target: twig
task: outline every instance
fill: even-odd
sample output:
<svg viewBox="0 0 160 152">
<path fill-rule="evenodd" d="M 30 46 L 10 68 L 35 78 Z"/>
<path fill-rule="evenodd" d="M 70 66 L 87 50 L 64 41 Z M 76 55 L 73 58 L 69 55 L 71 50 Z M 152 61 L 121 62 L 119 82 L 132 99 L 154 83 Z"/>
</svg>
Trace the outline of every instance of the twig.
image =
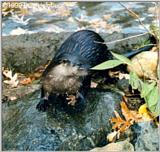
<svg viewBox="0 0 160 152">
<path fill-rule="evenodd" d="M 159 29 L 157 34 L 158 34 L 157 42 L 158 48 L 158 59 L 157 66 L 157 70 L 158 84 L 157 82 L 158 86 L 159 93 L 160 95 L 160 70 L 159 72 L 160 66 L 160 39 L 158 39 L 160 34 L 160 30 Z M 155 3 L 155 13 L 157 24 L 157 25 L 160 29 L 160 2 L 156 2 L 158 3 Z M 159 65 L 159 69 L 158 67 Z"/>
<path fill-rule="evenodd" d="M 122 7 L 123 7 L 129 12 L 137 19 L 138 19 L 139 22 L 148 32 L 149 33 L 152 35 L 154 35 L 144 24 L 141 20 L 139 16 L 134 12 L 132 10 L 128 8 L 120 2 L 119 2 Z"/>
<path fill-rule="evenodd" d="M 135 35 L 125 38 L 113 41 L 109 42 L 103 42 L 93 41 L 96 43 L 107 44 L 105 45 L 110 44 L 114 43 L 119 42 L 130 39 L 137 37 L 138 37 L 148 34 L 148 32 L 144 33 L 136 35 Z"/>
</svg>

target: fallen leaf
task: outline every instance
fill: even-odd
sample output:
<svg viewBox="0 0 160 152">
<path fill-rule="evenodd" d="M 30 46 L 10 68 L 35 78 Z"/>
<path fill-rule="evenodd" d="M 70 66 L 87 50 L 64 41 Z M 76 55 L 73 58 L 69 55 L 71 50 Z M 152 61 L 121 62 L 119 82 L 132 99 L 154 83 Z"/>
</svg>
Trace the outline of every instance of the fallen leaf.
<svg viewBox="0 0 160 152">
<path fill-rule="evenodd" d="M 113 130 L 117 129 L 121 132 L 125 132 L 125 130 L 126 130 L 132 125 L 130 121 L 127 121 L 123 119 L 119 116 L 118 112 L 114 111 L 116 118 L 111 118 L 111 122 L 114 123 L 115 123 L 112 127 L 112 129 L 115 129 Z"/>
<path fill-rule="evenodd" d="M 141 114 L 141 115 L 143 119 L 143 121 L 150 121 L 154 119 L 149 111 L 148 112 L 147 104 L 143 104 L 143 106 L 142 104 L 138 110 L 138 113 Z"/>
<path fill-rule="evenodd" d="M 25 85 L 30 84 L 32 82 L 31 78 L 26 78 L 22 80 L 21 79 L 20 84 Z"/>
<path fill-rule="evenodd" d="M 115 141 L 116 138 L 118 133 L 120 133 L 118 131 L 114 131 L 110 133 L 107 135 L 107 139 L 110 143 L 111 142 Z"/>
<path fill-rule="evenodd" d="M 12 71 L 10 70 L 4 70 L 3 73 L 3 75 L 7 78 L 11 80 L 4 80 L 3 82 L 10 85 L 12 87 L 17 87 L 19 82 L 17 79 L 18 77 L 17 73 L 12 76 Z"/>
<path fill-rule="evenodd" d="M 158 51 L 158 47 L 154 47 L 150 50 L 153 52 L 154 52 Z"/>
<path fill-rule="evenodd" d="M 11 78 L 12 76 L 12 71 L 10 70 L 5 70 L 4 69 L 3 74 L 6 78 Z"/>
<path fill-rule="evenodd" d="M 124 101 L 122 101 L 121 104 L 121 109 L 122 113 L 127 121 L 128 121 L 132 124 L 135 122 L 140 122 L 138 121 L 142 118 L 141 115 L 137 114 L 139 113 L 134 111 L 128 109 L 128 108 Z"/>
</svg>

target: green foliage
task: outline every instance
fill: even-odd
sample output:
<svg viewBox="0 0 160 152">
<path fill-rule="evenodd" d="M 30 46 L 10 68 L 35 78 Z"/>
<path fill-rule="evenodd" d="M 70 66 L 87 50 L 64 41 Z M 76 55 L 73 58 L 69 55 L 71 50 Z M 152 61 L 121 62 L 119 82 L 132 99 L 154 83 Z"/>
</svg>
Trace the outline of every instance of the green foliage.
<svg viewBox="0 0 160 152">
<path fill-rule="evenodd" d="M 150 44 L 152 44 L 152 42 L 148 39 L 149 40 L 144 39 L 140 39 L 137 43 L 138 44 L 134 45 L 134 49 L 138 49 Z"/>
<path fill-rule="evenodd" d="M 160 30 L 158 26 L 154 24 L 151 24 L 150 27 L 151 32 L 153 33 L 156 38 L 156 39 L 160 41 Z"/>
<path fill-rule="evenodd" d="M 150 83 L 144 82 L 146 83 L 142 83 L 141 97 L 143 98 L 147 96 L 148 96 L 148 95 L 151 91 L 152 89 L 153 91 L 154 86 L 155 88 L 156 83 L 154 80 L 153 82 L 149 84 Z"/>
<path fill-rule="evenodd" d="M 156 83 L 156 81 L 152 80 L 152 82 L 150 83 L 143 81 L 142 80 L 138 78 L 137 74 L 133 72 L 131 72 L 130 75 L 129 83 L 132 87 L 134 89 L 138 89 L 140 92 L 141 97 L 144 98 L 145 102 L 146 102 L 149 109 L 152 113 L 156 116 L 160 115 L 160 103 L 158 102 L 160 102 L 159 98 L 160 100 L 158 93 L 158 87 Z"/>
<path fill-rule="evenodd" d="M 133 87 L 131 88 L 140 90 L 141 84 L 142 83 L 141 80 L 140 80 L 135 72 L 131 72 L 130 75 L 129 84 Z"/>
<path fill-rule="evenodd" d="M 111 52 L 114 57 L 121 61 L 125 64 L 131 65 L 132 63 L 128 58 L 122 55 L 112 52 Z"/>
<path fill-rule="evenodd" d="M 110 69 L 116 67 L 121 64 L 126 64 L 131 65 L 132 63 L 129 59 L 122 55 L 115 53 L 111 52 L 114 57 L 118 59 L 117 60 L 115 59 L 113 60 L 109 60 L 102 63 L 96 66 L 91 68 L 93 70 L 103 70 Z"/>
<path fill-rule="evenodd" d="M 123 62 L 119 60 L 108 60 L 110 61 L 106 61 L 90 69 L 97 70 L 104 70 L 113 68 L 121 64 L 123 64 Z"/>
<path fill-rule="evenodd" d="M 160 97 L 158 95 L 158 88 L 157 84 L 155 80 L 152 80 L 152 82 L 143 81 L 139 78 L 135 72 L 130 72 L 130 76 L 129 83 L 133 89 L 137 89 L 140 93 L 142 99 L 143 97 L 145 101 L 146 102 L 149 109 L 152 113 L 156 116 L 160 115 Z M 130 60 L 122 55 L 117 54 L 112 52 L 112 55 L 118 60 L 110 60 L 102 63 L 90 69 L 95 70 L 103 70 L 113 68 L 121 64 L 126 64 L 130 65 L 133 63 Z"/>
<path fill-rule="evenodd" d="M 148 107 L 150 110 L 152 112 L 156 115 L 158 116 L 160 113 L 160 111 L 155 110 L 160 108 L 158 107 L 159 105 L 159 103 L 157 102 L 160 102 L 160 101 L 158 101 L 158 97 L 159 99 L 158 92 L 158 86 L 154 86 L 154 87 L 145 98 L 144 98 L 148 106 Z"/>
</svg>

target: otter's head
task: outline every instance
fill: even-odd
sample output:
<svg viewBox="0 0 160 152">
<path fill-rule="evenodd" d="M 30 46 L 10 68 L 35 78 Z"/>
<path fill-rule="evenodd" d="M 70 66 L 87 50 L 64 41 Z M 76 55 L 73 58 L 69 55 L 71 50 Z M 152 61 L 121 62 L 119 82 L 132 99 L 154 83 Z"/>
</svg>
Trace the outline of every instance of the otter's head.
<svg viewBox="0 0 160 152">
<path fill-rule="evenodd" d="M 52 68 L 48 74 L 46 76 L 44 80 L 44 87 L 46 91 L 50 93 L 54 93 L 65 94 L 65 93 L 72 94 L 76 93 L 80 88 L 82 86 L 82 82 L 84 79 L 88 74 L 87 70 L 84 69 L 76 65 L 70 64 L 72 63 L 68 63 L 64 62 L 66 63 L 61 63 Z"/>
</svg>

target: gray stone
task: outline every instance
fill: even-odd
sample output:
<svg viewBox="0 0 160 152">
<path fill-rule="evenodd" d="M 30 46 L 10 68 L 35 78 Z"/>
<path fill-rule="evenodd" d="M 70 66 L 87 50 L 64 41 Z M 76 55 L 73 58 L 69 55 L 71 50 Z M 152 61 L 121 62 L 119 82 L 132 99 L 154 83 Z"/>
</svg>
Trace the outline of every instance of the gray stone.
<svg viewBox="0 0 160 152">
<path fill-rule="evenodd" d="M 2 39 L 2 66 L 9 68 L 16 71 L 17 72 L 26 73 L 31 72 L 39 66 L 47 63 L 47 60 L 52 60 L 53 57 L 55 53 L 59 47 L 68 36 L 72 34 L 73 33 L 52 33 L 42 32 L 40 33 L 30 34 L 26 34 L 15 36 L 3 36 Z M 142 36 L 131 39 L 124 41 L 118 42 L 108 45 L 109 50 L 115 52 L 121 53 L 125 53 L 128 50 L 133 50 L 139 43 L 140 45 L 142 41 L 149 39 L 149 35 L 146 35 Z M 104 38 L 105 42 L 108 42 L 124 38 L 130 36 L 125 34 L 119 33 L 108 34 L 106 33 L 100 33 L 100 35 Z"/>
</svg>

